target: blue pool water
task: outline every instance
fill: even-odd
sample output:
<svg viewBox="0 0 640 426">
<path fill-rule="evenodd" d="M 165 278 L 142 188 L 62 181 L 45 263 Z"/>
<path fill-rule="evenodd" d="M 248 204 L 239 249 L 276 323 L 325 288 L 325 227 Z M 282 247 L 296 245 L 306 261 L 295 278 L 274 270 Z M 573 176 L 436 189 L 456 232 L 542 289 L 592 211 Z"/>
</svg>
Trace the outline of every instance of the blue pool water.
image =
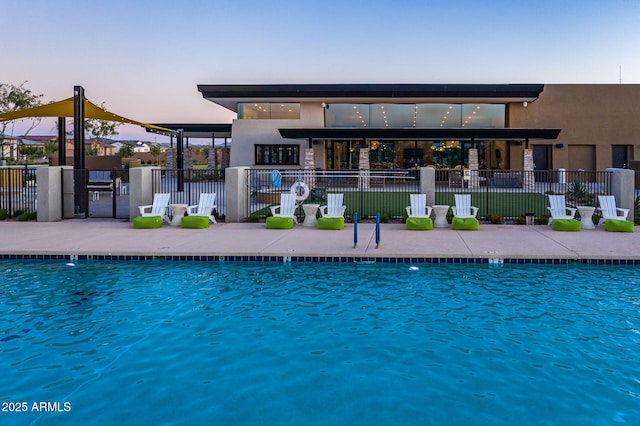
<svg viewBox="0 0 640 426">
<path fill-rule="evenodd" d="M 366 425 L 484 424 L 488 425 L 607 424 L 640 424 L 640 281 L 637 268 L 621 266 L 448 265 L 204 263 L 137 262 L 80 262 L 74 266 L 61 262 L 0 261 L 0 400 L 3 404 L 0 424 L 75 424 Z M 54 412 L 35 411 L 42 403 Z M 25 402 L 26 412 L 15 411 Z"/>
</svg>

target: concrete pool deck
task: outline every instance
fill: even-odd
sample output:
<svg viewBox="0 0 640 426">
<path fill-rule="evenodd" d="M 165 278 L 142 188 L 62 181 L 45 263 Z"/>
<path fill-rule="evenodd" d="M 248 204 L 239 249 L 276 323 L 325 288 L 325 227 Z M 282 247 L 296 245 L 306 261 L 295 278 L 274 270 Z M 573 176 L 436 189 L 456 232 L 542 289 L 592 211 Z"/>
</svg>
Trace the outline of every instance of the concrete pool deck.
<svg viewBox="0 0 640 426">
<path fill-rule="evenodd" d="M 0 222 L 0 256 L 17 255 L 142 256 L 255 256 L 368 258 L 409 259 L 528 259 L 611 260 L 640 261 L 640 233 L 613 233 L 604 231 L 603 227 L 577 232 L 558 232 L 545 225 L 499 225 L 481 224 L 479 231 L 456 231 L 446 228 L 429 231 L 406 231 L 403 224 L 381 224 L 381 242 L 377 249 L 375 242 L 375 225 L 371 223 L 358 224 L 358 244 L 354 249 L 353 236 L 353 224 L 347 224 L 343 231 L 321 230 L 297 225 L 291 230 L 267 230 L 264 223 L 218 223 L 207 229 L 183 229 L 164 225 L 159 229 L 133 229 L 131 222 L 106 219 L 75 219 L 58 222 L 24 222 L 8 221 Z"/>
</svg>

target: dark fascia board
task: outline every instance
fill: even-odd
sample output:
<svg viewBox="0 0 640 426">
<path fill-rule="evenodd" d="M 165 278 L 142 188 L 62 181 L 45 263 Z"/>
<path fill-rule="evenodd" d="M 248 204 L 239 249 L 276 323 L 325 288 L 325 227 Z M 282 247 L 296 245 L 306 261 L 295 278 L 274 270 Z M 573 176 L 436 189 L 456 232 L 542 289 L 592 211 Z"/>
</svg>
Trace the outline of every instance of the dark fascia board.
<svg viewBox="0 0 640 426">
<path fill-rule="evenodd" d="M 557 139 L 561 129 L 539 129 L 517 128 L 493 129 L 400 129 L 352 128 L 290 128 L 288 129 L 279 129 L 281 136 L 286 139 L 347 139 L 351 140 L 374 139 L 443 139 L 454 140 L 458 139 L 467 140 L 517 140 L 521 141 L 529 139 Z"/>
<path fill-rule="evenodd" d="M 195 123 L 164 123 L 162 124 L 154 124 L 157 126 L 162 127 L 176 131 L 181 130 L 183 131 L 183 135 L 187 137 L 201 138 L 220 137 L 231 137 L 231 132 L 232 124 L 217 124 Z M 147 129 L 147 132 L 162 133 L 151 129 Z"/>
<path fill-rule="evenodd" d="M 362 102 L 368 100 L 396 102 L 413 102 L 417 100 L 462 99 L 466 101 L 476 99 L 484 101 L 493 99 L 509 101 L 532 101 L 538 98 L 544 88 L 544 84 L 325 84 L 227 85 L 206 85 L 202 84 L 197 86 L 204 98 L 237 112 L 237 102 L 268 101 L 322 101 L 339 100 L 343 102 L 351 100 Z"/>
</svg>

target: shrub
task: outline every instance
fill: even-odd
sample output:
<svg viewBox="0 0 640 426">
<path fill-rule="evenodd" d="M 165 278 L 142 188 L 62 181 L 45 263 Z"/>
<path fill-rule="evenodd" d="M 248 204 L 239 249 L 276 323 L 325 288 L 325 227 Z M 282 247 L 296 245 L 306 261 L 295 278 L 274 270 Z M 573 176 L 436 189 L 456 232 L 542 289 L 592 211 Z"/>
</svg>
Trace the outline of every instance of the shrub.
<svg viewBox="0 0 640 426">
<path fill-rule="evenodd" d="M 505 222 L 503 217 L 501 215 L 497 214 L 491 214 L 488 219 L 491 224 L 502 224 Z"/>
<path fill-rule="evenodd" d="M 37 213 L 35 212 L 24 212 L 17 216 L 17 220 L 20 221 L 29 221 L 36 220 L 37 218 Z"/>
<path fill-rule="evenodd" d="M 547 225 L 549 220 L 549 216 L 547 215 L 542 215 L 544 216 L 537 217 L 535 221 L 536 224 L 543 225 Z"/>
<path fill-rule="evenodd" d="M 525 225 L 526 223 L 526 218 L 524 214 L 521 214 L 521 215 L 517 217 L 514 219 L 514 223 L 520 225 Z"/>
<path fill-rule="evenodd" d="M 256 223 L 260 221 L 260 217 L 258 214 L 254 213 L 252 214 L 246 218 L 245 217 L 245 222 L 252 223 Z"/>
<path fill-rule="evenodd" d="M 9 216 L 8 211 L 5 209 L 0 209 L 0 220 L 6 220 Z"/>
</svg>

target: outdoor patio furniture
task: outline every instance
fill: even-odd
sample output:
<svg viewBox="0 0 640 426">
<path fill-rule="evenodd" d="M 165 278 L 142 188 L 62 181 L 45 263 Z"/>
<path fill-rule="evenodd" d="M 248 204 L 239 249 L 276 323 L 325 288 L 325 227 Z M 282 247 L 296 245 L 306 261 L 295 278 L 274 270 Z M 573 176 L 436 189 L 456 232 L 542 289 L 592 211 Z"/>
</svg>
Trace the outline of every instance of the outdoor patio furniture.
<svg viewBox="0 0 640 426">
<path fill-rule="evenodd" d="M 565 196 L 563 195 L 548 195 L 550 206 L 546 208 L 549 210 L 551 216 L 550 216 L 548 224 L 551 225 L 554 220 L 563 219 L 574 219 L 576 214 L 577 208 L 569 207 L 566 205 Z"/>
<path fill-rule="evenodd" d="M 170 193 L 155 193 L 154 196 L 152 205 L 147 205 L 139 206 L 140 216 L 159 216 L 168 223 L 170 223 L 170 219 L 168 215 Z"/>
<path fill-rule="evenodd" d="M 598 198 L 600 207 L 598 209 L 601 214 L 601 218 L 598 225 L 603 225 L 607 219 L 626 220 L 630 209 L 618 208 L 616 205 L 615 196 L 607 196 L 599 195 Z"/>
<path fill-rule="evenodd" d="M 217 223 L 214 215 L 213 214 L 213 210 L 217 208 L 215 203 L 216 197 L 216 193 L 200 193 L 199 200 L 197 205 L 188 206 L 187 211 L 188 216 L 207 216 L 212 223 Z"/>
</svg>

